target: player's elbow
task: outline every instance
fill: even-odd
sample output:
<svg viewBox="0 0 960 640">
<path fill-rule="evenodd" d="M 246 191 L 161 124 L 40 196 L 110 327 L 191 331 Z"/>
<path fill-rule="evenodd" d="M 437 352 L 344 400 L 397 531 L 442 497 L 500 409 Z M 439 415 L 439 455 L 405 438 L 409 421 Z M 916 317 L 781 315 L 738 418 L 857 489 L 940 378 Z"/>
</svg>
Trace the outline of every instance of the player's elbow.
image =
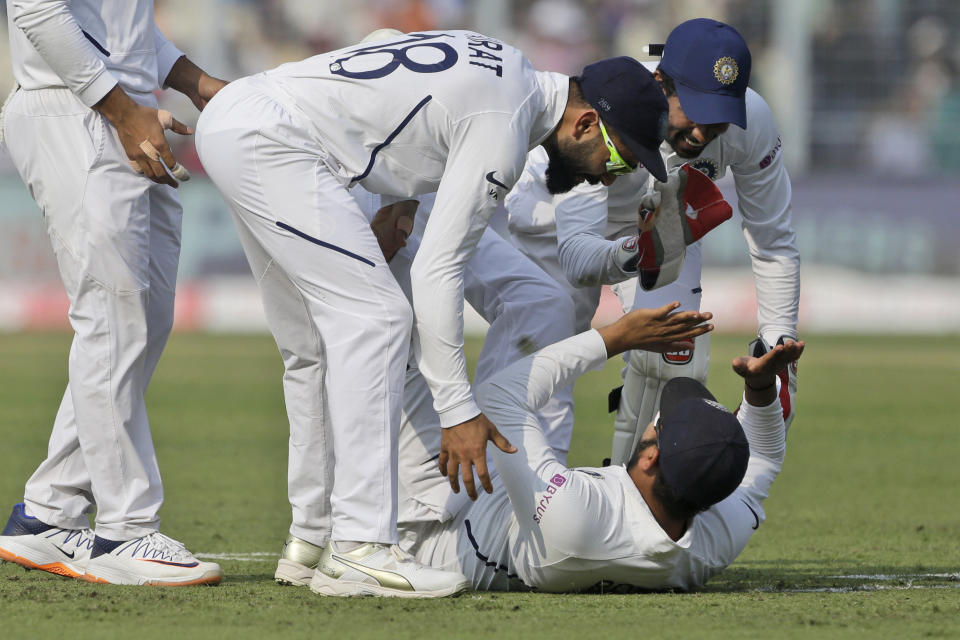
<svg viewBox="0 0 960 640">
<path fill-rule="evenodd" d="M 11 19 L 14 25 L 25 32 L 46 21 L 56 10 L 66 10 L 68 3 L 64 0 L 11 0 L 8 4 Z"/>
<path fill-rule="evenodd" d="M 514 415 L 518 409 L 523 409 L 525 405 L 524 400 L 507 391 L 507 386 L 498 382 L 498 374 L 495 374 L 492 378 L 474 387 L 474 397 L 482 412 L 497 425 L 499 416 Z"/>
</svg>

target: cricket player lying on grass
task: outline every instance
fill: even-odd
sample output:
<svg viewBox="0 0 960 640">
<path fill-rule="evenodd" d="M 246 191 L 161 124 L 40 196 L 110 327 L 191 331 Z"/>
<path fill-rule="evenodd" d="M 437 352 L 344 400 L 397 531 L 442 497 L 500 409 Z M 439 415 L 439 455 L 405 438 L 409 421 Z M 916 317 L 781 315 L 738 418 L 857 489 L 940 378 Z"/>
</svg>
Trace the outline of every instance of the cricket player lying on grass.
<svg viewBox="0 0 960 640">
<path fill-rule="evenodd" d="M 668 350 L 669 324 L 696 325 L 698 335 L 711 331 L 710 313 L 671 313 L 678 305 L 674 303 L 656 310 L 636 309 L 608 327 L 588 331 L 551 345 L 511 365 L 475 390 L 484 412 L 519 450 L 511 456 L 489 447 L 495 465 L 494 492 L 471 502 L 452 492 L 436 466 L 440 432 L 427 389 L 414 368 L 408 375 L 405 402 L 407 411 L 401 433 L 400 516 L 401 546 L 426 565 L 463 572 L 477 590 L 535 589 L 552 592 L 627 589 L 695 589 L 733 562 L 765 517 L 762 505 L 785 457 L 785 432 L 776 371 L 800 357 L 805 343 L 794 342 L 733 360 L 733 370 L 744 379 L 743 401 L 736 416 L 718 403 L 705 387 L 691 378 L 675 378 L 665 386 L 659 414 L 646 428 L 628 464 L 601 468 L 568 468 L 558 461 L 535 414 L 554 392 L 584 373 L 602 367 L 607 359 L 629 349 Z"/>
</svg>

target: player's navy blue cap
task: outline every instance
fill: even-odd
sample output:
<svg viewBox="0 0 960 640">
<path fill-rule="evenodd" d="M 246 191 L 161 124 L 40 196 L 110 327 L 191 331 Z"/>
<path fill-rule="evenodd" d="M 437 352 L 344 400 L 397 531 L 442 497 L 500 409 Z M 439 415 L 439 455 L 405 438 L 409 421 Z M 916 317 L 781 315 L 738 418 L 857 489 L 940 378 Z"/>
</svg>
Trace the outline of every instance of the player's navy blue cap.
<svg viewBox="0 0 960 640">
<path fill-rule="evenodd" d="M 751 69 L 751 55 L 745 41 L 733 27 L 711 19 L 699 18 L 684 22 L 673 29 L 666 41 L 659 67 L 674 80 L 681 107 L 689 119 L 698 124 L 732 123 L 742 128 L 747 128 L 745 96 Z"/>
<path fill-rule="evenodd" d="M 660 472 L 665 483 L 680 498 L 695 508 L 705 509 L 729 496 L 740 484 L 746 472 L 749 456 L 749 446 L 739 421 L 735 415 L 718 402 L 702 384 L 691 378 L 678 377 L 669 381 L 663 388 L 660 406 L 660 429 L 658 439 Z"/>
<path fill-rule="evenodd" d="M 659 148 L 665 137 L 668 111 L 668 104 L 659 85 L 650 71 L 633 58 L 622 56 L 602 60 L 586 66 L 578 79 L 584 97 L 598 112 L 605 125 L 613 128 L 618 136 L 649 172 L 662 182 L 666 181 L 667 173 Z"/>
</svg>

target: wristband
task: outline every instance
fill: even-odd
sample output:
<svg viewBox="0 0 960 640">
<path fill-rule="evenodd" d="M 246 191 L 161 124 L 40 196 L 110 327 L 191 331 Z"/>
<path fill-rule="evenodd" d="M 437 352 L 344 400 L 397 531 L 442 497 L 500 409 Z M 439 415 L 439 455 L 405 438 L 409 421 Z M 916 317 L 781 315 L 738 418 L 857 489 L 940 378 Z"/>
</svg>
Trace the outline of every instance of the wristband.
<svg viewBox="0 0 960 640">
<path fill-rule="evenodd" d="M 752 386 L 745 380 L 745 386 L 751 390 L 756 392 L 768 390 L 776 385 L 776 376 L 772 382 L 766 386 L 761 388 L 757 388 Z"/>
</svg>

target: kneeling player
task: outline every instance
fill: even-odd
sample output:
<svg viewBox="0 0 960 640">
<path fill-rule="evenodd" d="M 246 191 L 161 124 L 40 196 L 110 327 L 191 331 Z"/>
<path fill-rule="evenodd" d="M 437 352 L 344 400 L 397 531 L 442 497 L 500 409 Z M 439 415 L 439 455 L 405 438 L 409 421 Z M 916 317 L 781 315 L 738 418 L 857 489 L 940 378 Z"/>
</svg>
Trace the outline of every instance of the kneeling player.
<svg viewBox="0 0 960 640">
<path fill-rule="evenodd" d="M 511 365 L 477 389 L 484 411 L 520 451 L 508 456 L 490 448 L 496 465 L 495 490 L 471 503 L 454 496 L 436 471 L 436 417 L 430 423 L 428 405 L 417 403 L 416 376 L 407 380 L 407 421 L 401 436 L 401 544 L 422 563 L 463 572 L 476 589 L 499 590 L 532 588 L 554 592 L 620 588 L 663 589 L 696 589 L 735 560 L 765 516 L 761 505 L 785 457 L 785 432 L 775 372 L 802 355 L 803 342 L 779 345 L 760 356 L 734 359 L 733 370 L 745 380 L 743 400 L 737 417 L 726 409 L 696 380 L 678 377 L 665 387 L 659 416 L 647 426 L 627 466 L 571 469 L 560 463 L 545 438 L 535 412 L 554 392 L 588 370 L 601 368 L 607 359 L 627 349 L 665 350 L 676 344 L 677 329 L 685 325 L 687 340 L 713 328 L 703 324 L 711 315 L 691 312 L 669 314 L 676 306 L 669 305 L 658 310 L 635 310 L 605 329 L 588 331 L 550 346 Z"/>
</svg>

